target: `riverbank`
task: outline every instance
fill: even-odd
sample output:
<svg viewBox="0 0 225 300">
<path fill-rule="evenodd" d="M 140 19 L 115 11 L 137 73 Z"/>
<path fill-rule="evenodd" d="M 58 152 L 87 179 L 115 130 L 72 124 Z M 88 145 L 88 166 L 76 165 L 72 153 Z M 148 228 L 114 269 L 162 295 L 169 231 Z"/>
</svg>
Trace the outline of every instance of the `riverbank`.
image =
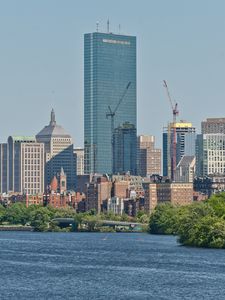
<svg viewBox="0 0 225 300">
<path fill-rule="evenodd" d="M 34 228 L 30 226 L 24 226 L 20 225 L 22 226 L 18 225 L 19 226 L 15 225 L 3 225 L 5 226 L 0 225 L 0 231 L 34 231 Z"/>
<path fill-rule="evenodd" d="M 47 206 L 45 207 L 36 205 L 32 205 L 27 208 L 24 203 L 16 203 L 6 207 L 0 206 L 0 226 L 2 226 L 2 230 L 14 230 L 18 231 L 27 230 L 31 230 L 43 232 L 80 231 L 96 232 L 97 231 L 109 232 L 116 231 L 142 231 L 142 228 L 137 228 L 143 225 L 147 231 L 147 224 L 150 218 L 142 212 L 134 218 L 124 214 L 120 215 L 116 215 L 110 212 L 108 213 L 104 213 L 96 214 L 94 210 L 83 213 L 77 213 L 72 207 L 65 209 L 61 208 L 59 209 Z"/>
<path fill-rule="evenodd" d="M 209 200 L 198 203 L 194 203 L 190 205 L 181 207 L 176 207 L 169 204 L 163 204 L 158 206 L 150 217 L 149 228 L 149 233 L 156 234 L 165 234 L 178 236 L 178 240 L 182 245 L 207 248 L 212 248 L 225 249 L 225 193 L 221 193 L 212 196 Z"/>
</svg>

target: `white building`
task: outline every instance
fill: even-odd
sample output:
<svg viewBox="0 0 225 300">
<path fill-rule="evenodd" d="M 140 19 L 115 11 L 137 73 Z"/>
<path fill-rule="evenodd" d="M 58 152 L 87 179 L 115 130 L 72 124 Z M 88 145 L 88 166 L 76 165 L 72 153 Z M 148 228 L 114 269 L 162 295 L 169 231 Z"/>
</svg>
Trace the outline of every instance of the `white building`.
<svg viewBox="0 0 225 300">
<path fill-rule="evenodd" d="M 84 149 L 82 148 L 76 148 L 75 147 L 74 152 L 76 163 L 76 174 L 79 175 L 84 175 Z"/>
<path fill-rule="evenodd" d="M 15 136 L 10 136 L 8 139 L 8 168 L 7 172 L 8 176 L 8 184 L 7 191 L 11 192 L 15 192 L 35 195 L 44 192 L 44 143 L 36 143 L 35 137 Z"/>
<path fill-rule="evenodd" d="M 107 210 L 108 212 L 112 212 L 117 215 L 122 215 L 124 211 L 124 199 L 122 198 L 116 197 L 112 197 L 107 200 Z"/>
<path fill-rule="evenodd" d="M 45 192 L 44 191 L 44 144 L 42 143 L 21 143 L 21 184 L 22 190 L 24 193 L 33 195 L 37 194 Z"/>
<path fill-rule="evenodd" d="M 196 154 L 197 176 L 218 175 L 225 175 L 225 133 L 213 133 L 211 134 L 202 134 L 197 136 L 197 141 Z"/>
</svg>

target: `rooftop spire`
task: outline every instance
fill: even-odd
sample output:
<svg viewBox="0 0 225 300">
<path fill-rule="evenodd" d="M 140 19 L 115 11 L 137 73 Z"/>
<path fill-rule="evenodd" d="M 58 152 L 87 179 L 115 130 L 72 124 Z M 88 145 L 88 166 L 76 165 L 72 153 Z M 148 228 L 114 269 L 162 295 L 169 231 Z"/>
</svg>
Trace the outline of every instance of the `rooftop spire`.
<svg viewBox="0 0 225 300">
<path fill-rule="evenodd" d="M 50 125 L 53 126 L 57 125 L 56 124 L 55 115 L 54 109 L 52 107 L 51 116 Z"/>
<path fill-rule="evenodd" d="M 64 170 L 62 166 L 61 169 L 60 175 L 62 176 L 65 176 Z"/>
</svg>

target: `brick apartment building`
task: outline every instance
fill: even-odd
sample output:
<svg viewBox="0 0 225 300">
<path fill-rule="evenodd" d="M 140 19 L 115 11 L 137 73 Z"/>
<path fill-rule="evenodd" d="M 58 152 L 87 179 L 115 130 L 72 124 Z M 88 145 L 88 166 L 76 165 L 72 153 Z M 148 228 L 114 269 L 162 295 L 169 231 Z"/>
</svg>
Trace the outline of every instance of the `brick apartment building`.
<svg viewBox="0 0 225 300">
<path fill-rule="evenodd" d="M 191 183 L 178 183 L 163 182 L 159 183 L 144 183 L 143 185 L 145 192 L 145 211 L 148 213 L 152 213 L 152 212 L 158 204 L 163 203 L 170 203 L 174 205 L 187 205 L 192 203 L 193 199 L 193 184 Z"/>
</svg>

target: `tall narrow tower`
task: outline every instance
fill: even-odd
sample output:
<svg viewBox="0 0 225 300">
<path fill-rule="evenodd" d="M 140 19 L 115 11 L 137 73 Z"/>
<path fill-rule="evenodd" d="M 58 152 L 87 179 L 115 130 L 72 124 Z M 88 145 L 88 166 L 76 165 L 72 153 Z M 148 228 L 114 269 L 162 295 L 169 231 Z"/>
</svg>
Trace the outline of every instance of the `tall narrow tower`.
<svg viewBox="0 0 225 300">
<path fill-rule="evenodd" d="M 112 147 L 111 120 L 106 118 L 106 114 L 109 106 L 113 112 L 128 83 L 131 82 L 130 87 L 117 111 L 114 121 L 115 129 L 127 121 L 136 127 L 136 37 L 132 36 L 119 35 L 108 32 L 106 33 L 95 32 L 84 35 L 84 136 L 85 158 L 85 174 L 96 173 L 112 173 Z"/>
</svg>

